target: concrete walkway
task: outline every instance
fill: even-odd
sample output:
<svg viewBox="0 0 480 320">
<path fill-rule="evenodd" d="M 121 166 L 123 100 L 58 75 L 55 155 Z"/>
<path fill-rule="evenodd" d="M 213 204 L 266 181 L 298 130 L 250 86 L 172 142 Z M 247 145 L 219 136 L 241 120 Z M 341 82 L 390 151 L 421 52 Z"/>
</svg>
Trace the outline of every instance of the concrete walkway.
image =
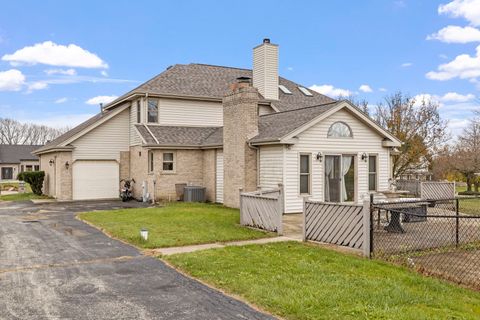
<svg viewBox="0 0 480 320">
<path fill-rule="evenodd" d="M 276 237 L 251 240 L 237 241 L 221 243 L 215 243 L 195 245 L 188 246 L 174 247 L 163 248 L 153 249 L 149 251 L 154 254 L 169 255 L 194 252 L 198 251 L 218 248 L 222 248 L 230 246 L 240 246 L 254 244 L 264 244 L 277 242 L 292 241 L 300 241 L 300 240 L 293 238 L 282 236 Z"/>
</svg>

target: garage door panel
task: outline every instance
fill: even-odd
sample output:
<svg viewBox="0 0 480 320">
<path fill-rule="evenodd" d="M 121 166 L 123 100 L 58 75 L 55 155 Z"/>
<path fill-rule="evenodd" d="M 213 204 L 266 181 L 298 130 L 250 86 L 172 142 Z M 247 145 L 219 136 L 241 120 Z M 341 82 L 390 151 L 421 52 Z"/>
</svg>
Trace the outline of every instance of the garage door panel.
<svg viewBox="0 0 480 320">
<path fill-rule="evenodd" d="M 118 198 L 119 194 L 119 164 L 115 161 L 85 161 L 76 161 L 73 165 L 73 200 L 107 199 Z"/>
</svg>

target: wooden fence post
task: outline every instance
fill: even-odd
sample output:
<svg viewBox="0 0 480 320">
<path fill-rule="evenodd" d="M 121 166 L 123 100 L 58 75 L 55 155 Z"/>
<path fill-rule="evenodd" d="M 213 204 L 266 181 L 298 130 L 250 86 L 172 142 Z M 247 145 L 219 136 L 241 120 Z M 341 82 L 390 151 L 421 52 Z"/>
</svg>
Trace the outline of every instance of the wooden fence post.
<svg viewBox="0 0 480 320">
<path fill-rule="evenodd" d="M 285 210 L 284 209 L 284 195 L 283 184 L 279 183 L 281 184 L 278 184 L 279 191 L 279 195 L 277 201 L 278 208 L 277 223 L 277 234 L 279 235 L 283 235 L 283 215 Z"/>
<path fill-rule="evenodd" d="M 302 236 L 302 240 L 305 242 L 307 240 L 306 237 L 306 197 L 304 197 L 302 198 L 303 204 L 303 221 Z"/>
<path fill-rule="evenodd" d="M 240 218 L 240 223 L 241 225 L 245 225 L 244 217 L 245 211 L 244 213 L 243 206 L 242 193 L 243 189 L 241 188 L 239 188 L 239 200 Z"/>
<path fill-rule="evenodd" d="M 363 255 L 368 258 L 370 258 L 370 256 L 371 250 L 370 252 L 371 244 L 371 211 L 370 200 L 365 200 L 364 199 L 362 212 L 363 216 Z"/>
</svg>

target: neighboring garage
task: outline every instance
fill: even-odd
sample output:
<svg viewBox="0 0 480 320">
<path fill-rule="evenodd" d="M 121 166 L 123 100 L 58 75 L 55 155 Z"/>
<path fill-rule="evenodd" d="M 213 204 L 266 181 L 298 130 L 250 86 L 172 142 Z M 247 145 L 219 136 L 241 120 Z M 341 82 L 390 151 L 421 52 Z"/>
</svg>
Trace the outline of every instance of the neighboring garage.
<svg viewBox="0 0 480 320">
<path fill-rule="evenodd" d="M 72 174 L 73 182 L 72 186 L 73 200 L 110 199 L 119 198 L 119 165 L 117 161 L 101 160 L 97 161 L 93 160 L 78 160 L 73 163 Z"/>
</svg>

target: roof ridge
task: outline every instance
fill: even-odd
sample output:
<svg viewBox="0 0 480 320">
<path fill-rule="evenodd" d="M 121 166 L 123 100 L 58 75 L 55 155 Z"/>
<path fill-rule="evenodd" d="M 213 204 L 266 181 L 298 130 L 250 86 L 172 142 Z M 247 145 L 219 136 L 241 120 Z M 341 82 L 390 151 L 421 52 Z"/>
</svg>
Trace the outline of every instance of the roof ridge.
<svg viewBox="0 0 480 320">
<path fill-rule="evenodd" d="M 252 71 L 252 69 L 242 68 L 238 67 L 234 67 L 221 65 L 208 64 L 202 63 L 190 63 L 190 65 L 195 65 L 206 66 L 222 68 L 233 69 L 241 70 L 246 71 Z"/>
<path fill-rule="evenodd" d="M 311 108 L 319 107 L 337 103 L 342 101 L 336 100 L 331 102 L 315 105 L 313 106 L 309 106 L 301 108 L 288 110 L 278 112 L 267 114 L 262 115 L 259 117 L 264 117 L 291 112 L 299 111 Z"/>
</svg>

